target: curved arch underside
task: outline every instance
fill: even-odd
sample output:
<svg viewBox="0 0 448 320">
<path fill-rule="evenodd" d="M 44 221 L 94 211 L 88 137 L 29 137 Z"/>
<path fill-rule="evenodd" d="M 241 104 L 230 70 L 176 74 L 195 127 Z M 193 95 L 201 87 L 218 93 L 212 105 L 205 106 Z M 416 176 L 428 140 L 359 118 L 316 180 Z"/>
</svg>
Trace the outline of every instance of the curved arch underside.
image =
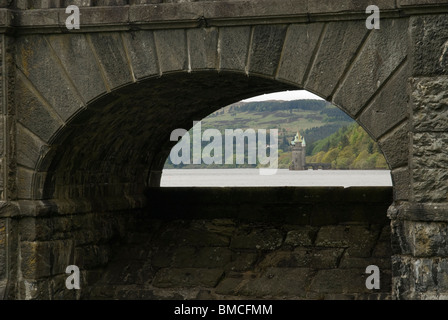
<svg viewBox="0 0 448 320">
<path fill-rule="evenodd" d="M 392 170 L 401 177 L 408 175 L 408 115 L 406 87 L 408 75 L 406 38 L 399 34 L 407 34 L 408 19 L 384 19 L 381 30 L 369 31 L 364 26 L 364 21 L 351 21 L 304 24 L 209 28 L 57 35 L 28 35 L 17 40 L 17 73 L 16 82 L 18 157 L 17 199 L 67 199 L 109 197 L 115 198 L 142 195 L 148 179 L 157 185 L 164 162 L 173 144 L 169 139 L 170 132 L 177 128 L 191 128 L 193 120 L 199 120 L 225 105 L 259 94 L 292 89 L 305 89 L 317 94 L 338 106 L 362 125 L 379 144 Z M 396 183 L 395 199 L 407 199 L 407 189 Z"/>
</svg>

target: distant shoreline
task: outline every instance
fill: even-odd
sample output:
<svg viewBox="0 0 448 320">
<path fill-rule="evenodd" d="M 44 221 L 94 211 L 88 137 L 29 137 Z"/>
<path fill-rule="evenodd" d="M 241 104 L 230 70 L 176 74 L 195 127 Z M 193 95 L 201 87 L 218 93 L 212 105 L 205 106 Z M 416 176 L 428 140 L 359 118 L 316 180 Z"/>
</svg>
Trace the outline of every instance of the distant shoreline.
<svg viewBox="0 0 448 320">
<path fill-rule="evenodd" d="M 259 169 L 232 169 L 162 169 L 161 187 L 174 187 L 185 186 L 211 187 L 222 186 L 220 187 L 245 186 L 249 187 L 258 186 L 341 186 L 345 187 L 358 186 L 392 186 L 392 181 L 390 171 L 377 169 L 371 170 L 314 170 L 292 171 L 288 169 L 278 169 L 277 173 L 273 175 L 263 176 L 259 174 Z"/>
</svg>

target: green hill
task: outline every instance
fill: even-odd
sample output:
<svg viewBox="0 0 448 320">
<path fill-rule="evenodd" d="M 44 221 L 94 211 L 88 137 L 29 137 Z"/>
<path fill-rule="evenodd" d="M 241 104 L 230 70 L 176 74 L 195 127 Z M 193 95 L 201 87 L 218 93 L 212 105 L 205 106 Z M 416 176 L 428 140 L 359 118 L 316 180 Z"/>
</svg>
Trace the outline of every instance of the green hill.
<svg viewBox="0 0 448 320">
<path fill-rule="evenodd" d="M 378 146 L 366 132 L 366 131 L 355 122 L 349 126 L 345 126 L 341 128 L 335 133 L 326 138 L 319 141 L 315 144 L 311 152 L 312 156 L 307 157 L 307 162 L 311 163 L 316 162 L 331 163 L 332 169 L 388 169 L 387 163 Z"/>
<path fill-rule="evenodd" d="M 342 111 L 333 105 L 323 100 L 295 100 L 288 101 L 239 102 L 220 109 L 201 120 L 202 132 L 211 128 L 219 130 L 224 137 L 225 129 L 240 129 L 245 130 L 250 128 L 255 130 L 262 129 L 278 129 L 279 137 L 278 154 L 279 168 L 289 168 L 291 161 L 290 142 L 298 130 L 306 139 L 307 144 L 306 151 L 311 162 L 326 162 L 321 160 L 325 155 L 325 160 L 330 162 L 335 161 L 335 168 L 342 169 L 348 168 L 353 162 L 359 166 L 367 154 L 363 153 L 358 161 L 348 161 L 353 158 L 357 159 L 360 155 L 357 151 L 362 152 L 365 148 L 360 145 L 364 143 L 371 143 L 366 140 L 362 142 L 355 139 L 358 144 L 356 148 L 348 149 L 344 152 L 355 152 L 351 154 L 346 154 L 347 161 L 338 158 L 340 153 L 333 149 L 338 146 L 339 139 L 344 139 L 340 134 L 348 132 L 348 128 L 352 128 L 353 120 Z M 249 165 L 247 161 L 241 165 L 203 164 L 198 165 L 186 164 L 173 165 L 168 156 L 164 168 L 221 168 L 254 167 L 258 165 Z M 193 155 L 192 142 L 189 154 Z M 189 132 L 191 140 L 193 135 L 191 128 Z M 202 149 L 209 143 L 203 142 Z M 364 163 L 363 168 L 371 168 Z M 326 156 L 331 150 L 331 155 Z M 368 135 L 364 133 L 369 140 Z M 247 150 L 245 157 L 247 159 Z"/>
</svg>

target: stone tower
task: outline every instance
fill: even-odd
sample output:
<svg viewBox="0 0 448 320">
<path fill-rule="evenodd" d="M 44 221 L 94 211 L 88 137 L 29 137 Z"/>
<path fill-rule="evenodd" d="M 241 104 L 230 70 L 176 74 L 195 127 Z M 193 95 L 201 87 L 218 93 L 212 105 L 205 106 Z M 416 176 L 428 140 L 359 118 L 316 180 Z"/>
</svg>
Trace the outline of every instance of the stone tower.
<svg viewBox="0 0 448 320">
<path fill-rule="evenodd" d="M 305 138 L 301 136 L 299 132 L 298 131 L 295 137 L 291 142 L 292 158 L 292 162 L 289 168 L 291 170 L 305 170 L 306 162 L 306 147 Z"/>
</svg>

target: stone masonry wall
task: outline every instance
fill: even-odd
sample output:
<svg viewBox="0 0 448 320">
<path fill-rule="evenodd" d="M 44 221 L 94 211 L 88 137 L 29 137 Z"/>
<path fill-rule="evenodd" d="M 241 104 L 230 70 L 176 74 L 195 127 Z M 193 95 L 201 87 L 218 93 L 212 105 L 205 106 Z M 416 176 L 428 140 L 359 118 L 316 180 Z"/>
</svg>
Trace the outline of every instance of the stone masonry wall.
<svg viewBox="0 0 448 320">
<path fill-rule="evenodd" d="M 390 188 L 353 189 L 333 188 L 259 188 L 191 189 L 164 188 L 151 190 L 149 197 L 154 199 L 149 209 L 150 217 L 133 232 L 122 245 L 114 248 L 111 261 L 102 273 L 101 279 L 84 291 L 83 298 L 90 299 L 389 299 L 391 291 L 390 226 L 385 213 L 392 200 Z M 379 290 L 367 290 L 365 284 L 366 276 L 365 269 L 370 264 L 379 266 L 381 276 Z"/>
<path fill-rule="evenodd" d="M 49 213 L 26 217 L 12 216 L 11 239 L 12 253 L 10 269 L 16 273 L 17 283 L 10 282 L 5 297 L 10 299 L 280 299 L 389 299 L 391 290 L 390 225 L 385 213 L 392 200 L 392 188 L 155 188 L 148 192 L 149 207 L 140 211 L 95 212 L 80 214 Z M 65 286 L 66 266 L 76 264 L 81 272 L 81 290 L 68 290 Z M 380 290 L 368 290 L 365 286 L 365 268 L 372 263 L 380 268 Z"/>
</svg>

